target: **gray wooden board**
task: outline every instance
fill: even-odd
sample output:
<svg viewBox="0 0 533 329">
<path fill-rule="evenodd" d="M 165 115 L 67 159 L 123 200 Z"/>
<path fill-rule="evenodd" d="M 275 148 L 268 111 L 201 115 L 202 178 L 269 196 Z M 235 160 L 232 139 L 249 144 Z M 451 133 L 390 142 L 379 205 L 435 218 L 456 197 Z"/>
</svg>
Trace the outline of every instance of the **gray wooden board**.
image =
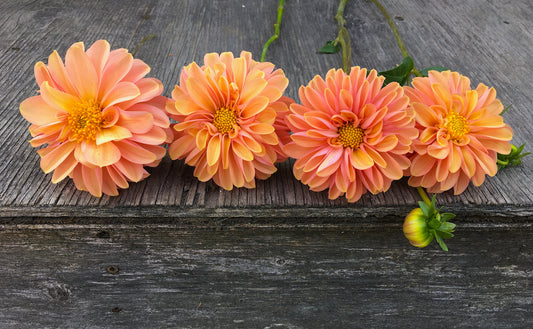
<svg viewBox="0 0 533 329">
<path fill-rule="evenodd" d="M 394 230 L 218 230 L 183 231 L 170 225 L 148 226 L 93 225 L 89 226 L 4 226 L 0 233 L 0 328 L 331 328 L 533 328 L 533 294 L 531 288 L 533 273 L 533 230 L 465 230 L 450 243 L 450 253 L 412 248 L 403 238 L 398 227 Z"/>
<path fill-rule="evenodd" d="M 150 1 L 36 1 L 2 0 L 0 7 L 0 217 L 50 216 L 133 217 L 141 218 L 168 217 L 209 218 L 228 217 L 348 217 L 383 216 L 403 214 L 419 200 L 415 190 L 408 187 L 405 180 L 395 182 L 389 192 L 374 196 L 367 194 L 358 203 L 350 204 L 344 199 L 328 200 L 326 192 L 314 193 L 292 177 L 291 160 L 281 164 L 278 171 L 268 181 L 259 181 L 255 190 L 240 189 L 226 192 L 211 182 L 201 184 L 192 175 L 192 169 L 182 162 L 166 158 L 158 168 L 149 169 L 151 177 L 121 192 L 118 197 L 94 198 L 86 192 L 77 191 L 69 179 L 54 186 L 39 167 L 39 157 L 29 145 L 28 123 L 19 115 L 18 106 L 22 100 L 35 94 L 36 86 L 33 75 L 33 63 L 45 59 L 56 48 L 63 57 L 71 43 L 83 41 L 88 45 L 101 38 L 109 40 L 113 48 L 125 47 L 132 50 L 145 36 L 156 34 L 140 48 L 136 55 L 152 66 L 151 76 L 161 79 L 165 86 L 165 95 L 169 96 L 183 66 L 193 61 L 202 61 L 204 53 L 249 50 L 258 58 L 263 44 L 273 32 L 277 1 L 197 1 L 154 0 Z M 514 144 L 532 143 L 531 125 L 533 46 L 533 3 L 527 0 L 508 2 L 470 0 L 466 1 L 418 0 L 414 1 L 384 0 L 384 4 L 393 16 L 411 54 L 420 68 L 432 65 L 450 67 L 470 77 L 474 85 L 483 82 L 496 88 L 503 103 L 512 107 L 504 118 L 515 130 Z M 296 99 L 298 87 L 313 77 L 341 64 L 340 55 L 317 55 L 316 50 L 336 36 L 336 24 L 333 19 L 339 1 L 291 1 L 286 2 L 280 38 L 271 45 L 266 58 L 285 70 L 290 82 L 287 94 Z M 479 188 L 471 187 L 459 197 L 446 192 L 438 197 L 439 204 L 452 206 L 460 216 L 495 217 L 527 217 L 533 215 L 533 157 L 526 157 L 522 166 L 504 170 Z M 401 61 L 401 54 L 386 22 L 372 3 L 361 0 L 349 1 L 346 10 L 347 27 L 352 37 L 353 64 L 380 70 L 388 69 Z"/>
</svg>

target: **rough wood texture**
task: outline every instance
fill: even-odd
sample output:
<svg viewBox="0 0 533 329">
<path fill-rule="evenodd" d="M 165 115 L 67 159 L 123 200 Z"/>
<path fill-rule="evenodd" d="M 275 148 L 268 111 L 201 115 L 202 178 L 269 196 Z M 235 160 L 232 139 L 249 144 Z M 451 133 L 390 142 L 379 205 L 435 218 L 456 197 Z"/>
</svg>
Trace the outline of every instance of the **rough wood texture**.
<svg viewBox="0 0 533 329">
<path fill-rule="evenodd" d="M 278 172 L 268 180 L 259 182 L 255 190 L 239 189 L 227 192 L 212 183 L 200 183 L 192 175 L 192 169 L 182 162 L 165 159 L 160 166 L 151 170 L 151 177 L 121 192 L 118 197 L 93 198 L 88 193 L 77 191 L 69 179 L 55 186 L 39 167 L 39 157 L 26 141 L 31 137 L 17 107 L 22 100 L 35 94 L 36 86 L 32 69 L 35 62 L 43 60 L 56 48 L 62 56 L 72 43 L 82 40 L 89 44 L 100 38 L 109 40 L 113 48 L 124 47 L 132 49 L 146 36 L 155 33 L 156 37 L 146 42 L 136 54 L 152 67 L 151 75 L 164 81 L 167 97 L 177 81 L 181 67 L 193 61 L 201 61 L 206 52 L 251 50 L 258 59 L 263 44 L 273 32 L 277 1 L 175 1 L 163 0 L 141 1 L 33 1 L 5 0 L 0 3 L 0 143 L 0 214 L 5 217 L 43 216 L 50 217 L 214 217 L 346 217 L 385 216 L 405 213 L 418 199 L 416 192 L 403 181 L 395 182 L 389 192 L 375 196 L 366 195 L 357 203 L 349 204 L 343 199 L 329 201 L 326 193 L 312 192 L 292 177 L 291 162 L 280 164 Z M 510 4 L 497 1 L 428 1 L 424 0 L 410 1 L 388 0 L 383 2 L 395 18 L 407 46 L 419 67 L 438 64 L 458 70 L 472 79 L 473 84 L 483 82 L 496 88 L 503 103 L 513 105 L 504 118 L 515 130 L 514 144 L 528 141 L 528 149 L 533 142 L 530 132 L 533 77 L 528 69 L 533 67 L 532 46 L 533 40 L 531 16 L 533 5 L 530 1 L 515 1 Z M 337 34 L 333 18 L 338 1 L 287 1 L 280 39 L 271 45 L 267 59 L 284 69 L 290 80 L 288 95 L 297 98 L 297 89 L 313 77 L 341 64 L 340 55 L 316 55 L 317 49 Z M 521 217 L 533 215 L 533 156 L 525 157 L 523 166 L 505 170 L 479 188 L 470 188 L 458 198 L 446 192 L 438 197 L 440 204 L 451 206 L 462 217 L 505 216 Z M 365 1 L 351 1 L 346 8 L 347 25 L 352 37 L 354 64 L 380 70 L 392 67 L 401 60 L 401 54 L 385 21 L 373 4 Z"/>
<path fill-rule="evenodd" d="M 409 248 L 401 235 L 393 231 L 222 231 L 181 232 L 171 226 L 127 228 L 114 226 L 55 228 L 26 226 L 21 230 L 10 228 L 0 232 L 2 266 L 0 272 L 0 328 L 349 328 L 533 328 L 533 297 L 531 291 L 533 248 L 533 231 L 465 231 L 450 243 L 450 253 Z"/>
</svg>

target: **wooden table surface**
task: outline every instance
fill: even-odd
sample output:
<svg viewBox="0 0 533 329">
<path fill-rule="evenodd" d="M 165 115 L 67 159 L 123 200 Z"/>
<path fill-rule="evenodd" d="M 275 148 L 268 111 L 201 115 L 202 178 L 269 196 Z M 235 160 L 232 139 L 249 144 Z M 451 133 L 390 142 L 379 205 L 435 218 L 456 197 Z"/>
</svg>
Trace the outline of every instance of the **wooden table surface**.
<svg viewBox="0 0 533 329">
<path fill-rule="evenodd" d="M 182 162 L 165 158 L 159 167 L 148 169 L 152 176 L 113 197 L 96 198 L 76 190 L 70 179 L 55 185 L 39 168 L 39 157 L 29 144 L 28 124 L 17 110 L 21 101 L 37 92 L 32 66 L 57 49 L 62 57 L 71 44 L 83 40 L 87 46 L 99 39 L 107 39 L 113 48 L 134 49 L 145 36 L 156 34 L 139 48 L 136 56 L 152 66 L 150 76 L 160 79 L 165 87 L 164 95 L 169 96 L 183 66 L 193 61 L 201 62 L 205 53 L 248 50 L 258 59 L 264 42 L 273 34 L 277 0 L 102 1 L 60 0 L 4 0 L 0 2 L 0 257 L 0 328 L 149 328 L 168 327 L 191 328 L 269 328 L 440 327 L 533 328 L 532 255 L 533 194 L 533 156 L 525 157 L 522 166 L 505 169 L 478 188 L 470 187 L 459 197 L 446 192 L 438 196 L 438 203 L 456 212 L 461 230 L 451 243 L 448 255 L 435 249 L 413 250 L 399 231 L 403 216 L 419 201 L 416 190 L 407 186 L 406 179 L 395 182 L 387 193 L 367 195 L 352 205 L 342 199 L 328 201 L 327 192 L 315 193 L 292 177 L 291 160 L 281 164 L 271 179 L 257 182 L 257 189 L 225 191 L 210 182 L 202 183 L 192 176 L 193 169 Z M 532 149 L 533 61 L 533 1 L 382 0 L 395 21 L 418 68 L 441 64 L 470 77 L 474 86 L 481 82 L 496 88 L 503 105 L 513 105 L 503 118 L 514 130 L 513 144 Z M 336 36 L 337 26 L 333 18 L 339 1 L 286 0 L 280 38 L 270 46 L 266 59 L 283 69 L 290 81 L 287 95 L 296 99 L 299 86 L 341 64 L 340 55 L 316 54 L 317 49 Z M 402 56 L 388 25 L 376 7 L 369 1 L 351 0 L 344 13 L 352 40 L 352 64 L 384 71 L 401 62 Z M 116 275 L 105 272 L 110 264 L 121 269 Z"/>
</svg>

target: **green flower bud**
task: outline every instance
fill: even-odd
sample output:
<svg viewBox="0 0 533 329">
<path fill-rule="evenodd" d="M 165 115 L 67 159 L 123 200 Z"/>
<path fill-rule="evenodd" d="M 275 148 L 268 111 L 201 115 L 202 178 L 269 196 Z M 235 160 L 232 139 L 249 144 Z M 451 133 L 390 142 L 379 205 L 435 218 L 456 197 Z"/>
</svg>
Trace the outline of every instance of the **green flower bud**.
<svg viewBox="0 0 533 329">
<path fill-rule="evenodd" d="M 403 230 L 404 234 L 411 244 L 416 247 L 422 248 L 426 246 L 433 240 L 434 236 L 430 231 L 427 223 L 427 219 L 423 212 L 421 208 L 414 208 L 406 217 L 403 226 Z"/>
</svg>

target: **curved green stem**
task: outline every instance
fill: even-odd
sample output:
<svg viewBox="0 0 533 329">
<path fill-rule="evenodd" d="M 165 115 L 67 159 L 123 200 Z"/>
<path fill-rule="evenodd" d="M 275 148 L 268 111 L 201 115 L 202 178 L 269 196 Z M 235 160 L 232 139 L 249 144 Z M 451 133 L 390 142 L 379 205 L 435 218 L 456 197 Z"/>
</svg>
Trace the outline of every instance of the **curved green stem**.
<svg viewBox="0 0 533 329">
<path fill-rule="evenodd" d="M 379 1 L 380 0 L 368 0 L 375 4 L 382 13 L 386 19 L 395 37 L 397 43 L 404 57 L 410 57 L 409 54 L 401 37 L 398 29 L 396 25 L 391 18 L 389 14 L 385 8 Z M 422 76 L 418 69 L 415 66 L 412 71 L 415 76 L 420 77 Z"/>
<path fill-rule="evenodd" d="M 349 0 L 341 0 L 338 7 L 337 12 L 334 18 L 337 23 L 339 32 L 337 37 L 334 41 L 334 45 L 340 44 L 342 50 L 343 68 L 344 72 L 348 74 L 351 67 L 351 44 L 349 35 L 348 31 L 345 27 L 344 10 L 346 5 Z"/>
<path fill-rule="evenodd" d="M 417 190 L 419 194 L 425 203 L 429 206 L 431 205 L 431 201 L 428 196 L 426 192 L 423 188 L 419 186 L 418 188 L 417 186 Z"/>
<path fill-rule="evenodd" d="M 275 24 L 274 25 L 275 31 L 273 36 L 265 43 L 263 48 L 262 53 L 260 60 L 262 62 L 264 62 L 269 45 L 277 39 L 279 38 L 281 21 L 283 16 L 285 0 L 279 0 L 277 12 L 277 20 Z"/>
</svg>

